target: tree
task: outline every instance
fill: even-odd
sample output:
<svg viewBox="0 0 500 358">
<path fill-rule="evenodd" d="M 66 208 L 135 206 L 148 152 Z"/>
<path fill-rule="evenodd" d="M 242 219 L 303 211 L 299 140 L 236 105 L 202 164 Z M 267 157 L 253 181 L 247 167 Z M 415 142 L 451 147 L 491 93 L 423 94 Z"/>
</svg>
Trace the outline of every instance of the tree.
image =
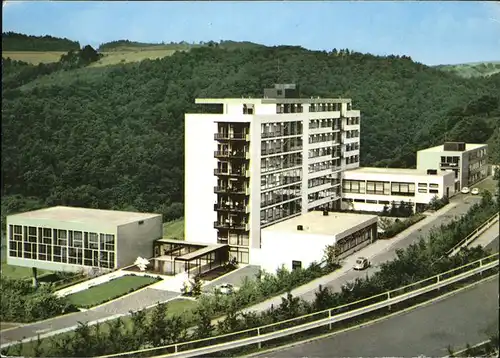
<svg viewBox="0 0 500 358">
<path fill-rule="evenodd" d="M 214 329 L 214 327 L 211 322 L 211 318 L 209 313 L 206 307 L 202 306 L 198 306 L 195 311 L 195 324 L 196 326 L 194 334 L 194 339 L 201 339 L 206 338 L 211 336 Z"/>
<path fill-rule="evenodd" d="M 385 216 L 389 216 L 389 208 L 387 204 L 384 204 L 382 212 L 382 214 L 380 215 Z"/>
<path fill-rule="evenodd" d="M 390 215 L 391 216 L 396 216 L 398 212 L 398 207 L 395 201 L 393 201 L 395 200 L 391 201 Z"/>
<path fill-rule="evenodd" d="M 158 303 L 154 308 L 150 319 L 145 330 L 146 331 L 147 341 L 151 343 L 155 347 L 157 347 L 165 344 L 165 339 L 167 335 L 168 328 L 168 322 L 166 317 L 167 311 L 167 305 L 164 303 Z"/>
</svg>

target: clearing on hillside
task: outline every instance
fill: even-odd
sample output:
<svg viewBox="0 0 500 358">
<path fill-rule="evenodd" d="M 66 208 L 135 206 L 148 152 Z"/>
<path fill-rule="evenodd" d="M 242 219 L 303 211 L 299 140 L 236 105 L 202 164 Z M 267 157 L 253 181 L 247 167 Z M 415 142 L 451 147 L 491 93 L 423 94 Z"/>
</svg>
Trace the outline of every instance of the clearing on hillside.
<svg viewBox="0 0 500 358">
<path fill-rule="evenodd" d="M 37 65 L 41 63 L 49 63 L 56 62 L 60 60 L 61 55 L 65 54 L 65 52 L 59 52 L 55 51 L 53 52 L 49 51 L 47 52 L 27 51 L 2 51 L 2 58 L 11 58 L 12 60 L 23 61 L 32 64 Z"/>
</svg>

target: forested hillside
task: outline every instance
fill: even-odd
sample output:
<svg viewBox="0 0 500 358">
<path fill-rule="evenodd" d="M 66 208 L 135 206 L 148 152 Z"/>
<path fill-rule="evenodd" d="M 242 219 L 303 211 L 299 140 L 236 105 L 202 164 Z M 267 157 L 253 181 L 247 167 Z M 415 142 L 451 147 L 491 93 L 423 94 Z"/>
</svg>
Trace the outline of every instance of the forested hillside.
<svg viewBox="0 0 500 358">
<path fill-rule="evenodd" d="M 46 35 L 47 36 L 36 36 L 28 35 L 12 32 L 4 32 L 2 35 L 2 51 L 63 51 L 67 52 L 73 50 L 79 50 L 80 46 L 79 42 L 70 40 L 65 38 L 58 38 Z"/>
<path fill-rule="evenodd" d="M 296 47 L 227 49 L 219 47 L 204 47 L 176 53 L 170 57 L 102 68 L 84 68 L 56 71 L 2 92 L 2 213 L 45 205 L 65 204 L 92 207 L 162 212 L 166 221 L 183 215 L 183 113 L 195 110 L 194 99 L 198 97 L 261 97 L 264 87 L 272 86 L 276 81 L 299 84 L 302 96 L 351 97 L 355 108 L 362 110 L 361 165 L 409 167 L 415 164 L 415 151 L 426 146 L 440 144 L 444 139 L 483 142 L 496 135 L 498 146 L 500 115 L 500 74 L 487 78 L 465 79 L 414 62 L 408 57 L 379 57 L 345 51 L 315 52 Z"/>
</svg>

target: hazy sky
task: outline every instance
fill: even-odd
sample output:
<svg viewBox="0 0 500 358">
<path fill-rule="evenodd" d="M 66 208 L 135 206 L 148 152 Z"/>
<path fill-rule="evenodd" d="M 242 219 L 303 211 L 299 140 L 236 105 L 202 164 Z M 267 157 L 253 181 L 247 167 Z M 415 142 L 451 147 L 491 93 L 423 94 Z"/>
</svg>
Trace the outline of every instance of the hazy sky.
<svg viewBox="0 0 500 358">
<path fill-rule="evenodd" d="M 345 48 L 382 55 L 391 54 L 409 55 L 415 60 L 429 65 L 449 63 L 460 63 L 484 61 L 500 61 L 500 2 L 384 2 L 296 1 L 264 2 L 109 2 L 13 1 L 3 6 L 3 31 L 13 31 L 35 35 L 49 35 L 68 38 L 97 47 L 101 43 L 121 39 L 144 42 L 194 42 L 216 40 L 246 40 L 268 45 L 297 45 L 316 50 L 330 50 L 334 48 Z"/>
</svg>

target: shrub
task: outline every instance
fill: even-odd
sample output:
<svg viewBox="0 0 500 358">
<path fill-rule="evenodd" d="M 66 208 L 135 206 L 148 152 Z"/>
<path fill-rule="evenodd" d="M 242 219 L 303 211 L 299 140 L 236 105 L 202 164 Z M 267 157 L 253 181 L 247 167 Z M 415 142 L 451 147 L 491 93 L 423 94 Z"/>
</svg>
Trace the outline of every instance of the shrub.
<svg viewBox="0 0 500 358">
<path fill-rule="evenodd" d="M 378 239 L 386 239 L 391 238 L 413 225 L 421 220 L 425 218 L 425 216 L 421 214 L 415 214 L 403 220 L 396 219 L 393 224 L 385 226 L 384 232 L 378 235 Z"/>
</svg>

